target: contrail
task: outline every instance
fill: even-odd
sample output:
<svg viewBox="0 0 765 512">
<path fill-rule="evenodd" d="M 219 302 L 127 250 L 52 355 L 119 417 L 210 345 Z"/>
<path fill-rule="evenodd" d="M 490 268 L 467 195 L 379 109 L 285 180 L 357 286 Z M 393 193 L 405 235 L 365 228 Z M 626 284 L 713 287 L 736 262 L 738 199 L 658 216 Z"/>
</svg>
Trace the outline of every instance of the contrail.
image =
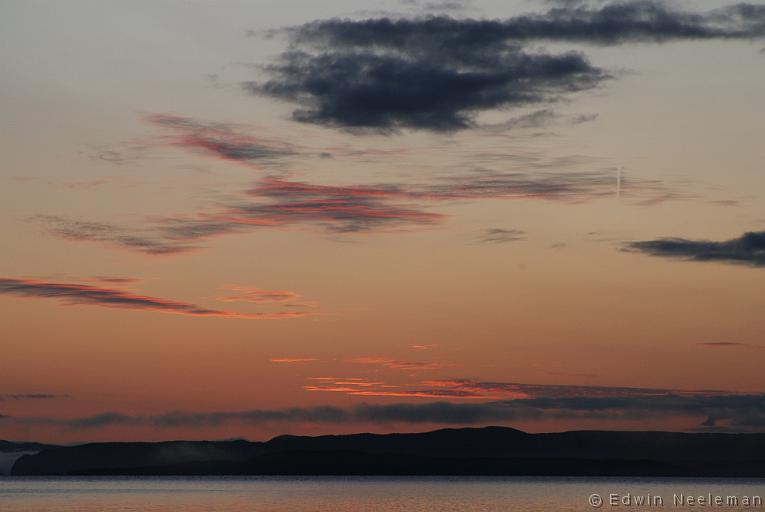
<svg viewBox="0 0 765 512">
<path fill-rule="evenodd" d="M 621 166 L 617 168 L 617 173 L 616 192 L 616 196 L 618 200 L 621 196 L 621 194 L 622 174 L 623 166 Z"/>
</svg>

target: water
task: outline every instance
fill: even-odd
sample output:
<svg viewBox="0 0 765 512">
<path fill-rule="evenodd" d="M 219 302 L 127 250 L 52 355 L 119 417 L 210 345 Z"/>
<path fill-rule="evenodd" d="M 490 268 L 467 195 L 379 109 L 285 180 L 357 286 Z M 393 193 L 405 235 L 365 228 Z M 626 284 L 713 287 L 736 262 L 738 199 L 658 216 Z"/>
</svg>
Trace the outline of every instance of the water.
<svg viewBox="0 0 765 512">
<path fill-rule="evenodd" d="M 0 478 L 0 512 L 320 512 L 441 512 L 608 511 L 651 509 L 681 511 L 706 509 L 735 510 L 765 510 L 763 505 L 743 506 L 743 497 L 765 496 L 765 479 L 667 479 L 499 477 L 453 477 L 341 477 L 157 478 L 151 477 L 103 478 Z M 673 505 L 673 495 L 737 496 L 739 506 Z M 610 506 L 610 493 L 618 494 L 620 500 L 627 496 L 632 500 L 651 495 L 652 505 Z M 597 493 L 606 501 L 599 510 L 588 502 L 592 493 Z M 656 496 L 663 498 L 663 505 L 656 505 Z"/>
</svg>

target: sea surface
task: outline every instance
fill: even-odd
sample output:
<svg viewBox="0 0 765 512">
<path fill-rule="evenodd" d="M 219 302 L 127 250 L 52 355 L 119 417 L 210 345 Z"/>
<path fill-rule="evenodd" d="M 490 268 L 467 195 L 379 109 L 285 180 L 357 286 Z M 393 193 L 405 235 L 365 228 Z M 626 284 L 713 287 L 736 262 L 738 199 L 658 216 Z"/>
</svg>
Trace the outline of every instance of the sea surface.
<svg viewBox="0 0 765 512">
<path fill-rule="evenodd" d="M 0 511 L 6 512 L 338 512 L 486 512 L 632 510 L 760 510 L 765 512 L 765 506 L 756 503 L 755 497 L 765 498 L 765 479 L 593 478 L 486 477 L 255 477 L 175 478 L 171 477 L 35 478 L 0 477 Z M 712 503 L 674 504 L 677 494 L 704 498 Z M 733 495 L 739 504 L 714 505 L 716 495 L 724 500 Z M 617 506 L 610 504 L 614 494 L 621 503 Z M 595 493 L 603 502 L 599 507 Z M 744 498 L 749 498 L 750 504 L 744 505 Z M 657 495 L 664 503 L 657 504 Z M 642 495 L 643 505 L 637 503 Z M 631 504 L 625 505 L 625 496 Z"/>
</svg>

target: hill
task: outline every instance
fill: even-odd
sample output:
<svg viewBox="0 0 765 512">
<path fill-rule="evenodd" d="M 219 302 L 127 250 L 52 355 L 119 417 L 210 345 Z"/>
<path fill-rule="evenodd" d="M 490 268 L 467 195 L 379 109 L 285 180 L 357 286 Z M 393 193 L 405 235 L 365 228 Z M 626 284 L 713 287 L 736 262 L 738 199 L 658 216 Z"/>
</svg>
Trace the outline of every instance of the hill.
<svg viewBox="0 0 765 512">
<path fill-rule="evenodd" d="M 581 431 L 543 434 L 531 434 L 505 427 L 448 429 L 412 434 L 363 434 L 309 437 L 305 436 L 279 436 L 267 442 L 228 441 L 137 443 L 94 443 L 69 447 L 53 447 L 20 458 L 11 469 L 14 475 L 413 475 L 570 475 L 593 476 L 732 476 L 765 477 L 765 434 L 680 433 L 666 432 Z"/>
</svg>

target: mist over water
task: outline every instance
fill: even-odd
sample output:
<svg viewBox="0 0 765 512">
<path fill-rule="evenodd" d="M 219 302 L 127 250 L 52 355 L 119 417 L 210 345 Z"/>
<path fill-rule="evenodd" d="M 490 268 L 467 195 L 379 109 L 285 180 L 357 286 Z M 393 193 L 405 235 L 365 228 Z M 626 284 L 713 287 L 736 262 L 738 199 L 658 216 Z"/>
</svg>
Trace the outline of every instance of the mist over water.
<svg viewBox="0 0 765 512">
<path fill-rule="evenodd" d="M 119 478 L 0 478 L 0 511 L 9 512 L 198 512 L 206 511 L 245 512 L 458 512 L 588 511 L 650 508 L 654 509 L 693 510 L 712 508 L 727 510 L 761 509 L 764 507 L 709 507 L 673 505 L 673 494 L 702 495 L 765 496 L 765 479 L 744 479 L 552 478 L 530 477 L 495 478 L 489 477 L 332 477 L 174 478 L 127 477 Z M 608 497 L 611 493 L 634 496 L 660 496 L 665 499 L 663 507 L 631 506 L 610 507 Z M 592 507 L 588 500 L 596 492 L 607 500 L 600 509 Z"/>
<path fill-rule="evenodd" d="M 0 476 L 9 475 L 14 464 L 18 459 L 24 455 L 36 453 L 31 451 L 25 452 L 4 452 L 0 451 Z"/>
</svg>

